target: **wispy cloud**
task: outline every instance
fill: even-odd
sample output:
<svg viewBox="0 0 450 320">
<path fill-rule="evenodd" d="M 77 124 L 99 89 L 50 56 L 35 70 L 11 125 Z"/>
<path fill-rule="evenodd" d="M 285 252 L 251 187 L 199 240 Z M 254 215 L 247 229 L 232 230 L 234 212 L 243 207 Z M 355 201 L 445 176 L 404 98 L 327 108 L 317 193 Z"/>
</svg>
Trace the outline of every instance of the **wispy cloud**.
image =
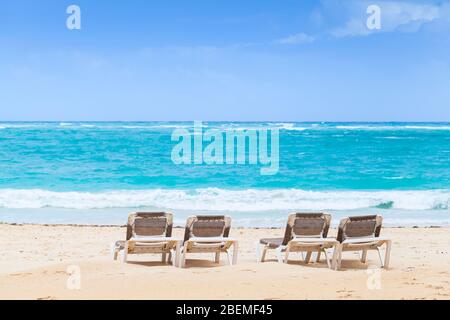
<svg viewBox="0 0 450 320">
<path fill-rule="evenodd" d="M 312 35 L 302 32 L 279 39 L 273 42 L 277 44 L 288 45 L 305 44 L 314 42 L 318 39 L 325 39 L 330 36 L 336 38 L 364 36 L 385 32 L 418 32 L 424 25 L 436 22 L 442 22 L 446 25 L 450 24 L 450 3 L 431 3 L 417 2 L 413 3 L 400 0 L 391 1 L 361 0 L 351 0 L 344 2 L 338 2 L 331 0 L 323 0 L 321 7 L 316 8 L 313 12 L 315 19 L 319 19 L 320 25 L 324 20 L 324 15 L 330 17 L 330 13 L 334 9 L 338 8 L 341 14 L 337 16 L 334 12 L 331 15 L 332 24 L 324 27 Z M 366 9 L 371 5 L 376 5 L 380 7 L 381 15 L 381 29 L 370 30 L 367 26 L 367 20 L 369 16 Z"/>
<path fill-rule="evenodd" d="M 348 8 L 352 15 L 343 26 L 332 28 L 328 33 L 335 37 L 364 36 L 380 32 L 392 32 L 396 31 L 403 32 L 416 32 L 425 24 L 447 17 L 448 8 L 446 4 L 439 5 L 435 4 L 411 3 L 396 1 L 353 1 L 348 3 Z M 367 14 L 366 9 L 370 4 L 375 4 L 379 6 L 381 10 L 381 29 L 377 30 L 369 30 L 366 25 Z"/>
<path fill-rule="evenodd" d="M 276 40 L 275 42 L 279 44 L 290 45 L 301 44 L 310 43 L 314 41 L 316 39 L 312 36 L 308 35 L 304 33 L 296 33 L 298 34 L 291 35 L 287 37 Z"/>
</svg>

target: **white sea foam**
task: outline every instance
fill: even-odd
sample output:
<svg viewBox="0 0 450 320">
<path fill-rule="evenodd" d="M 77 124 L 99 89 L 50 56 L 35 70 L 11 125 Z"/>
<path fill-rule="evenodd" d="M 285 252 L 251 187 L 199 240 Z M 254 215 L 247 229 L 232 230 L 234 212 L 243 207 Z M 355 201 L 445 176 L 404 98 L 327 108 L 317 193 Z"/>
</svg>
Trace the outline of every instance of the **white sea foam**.
<svg viewBox="0 0 450 320">
<path fill-rule="evenodd" d="M 9 128 L 14 129 L 31 128 L 41 127 L 44 125 L 36 124 L 27 124 L 9 123 L 2 123 L 0 126 L 4 129 Z"/>
<path fill-rule="evenodd" d="M 204 127 L 225 130 L 233 129 L 236 130 L 242 130 L 266 128 L 277 128 L 281 130 L 291 131 L 320 130 L 331 130 L 335 129 L 342 130 L 378 131 L 389 130 L 427 130 L 450 131 L 450 125 L 446 124 L 394 124 L 390 125 L 386 124 L 341 124 L 336 126 L 331 123 L 327 125 L 316 123 L 293 123 L 289 122 L 249 123 L 234 123 L 203 123 Z M 83 128 L 121 129 L 143 129 L 147 130 L 162 129 L 192 128 L 193 124 L 187 123 L 154 123 L 150 122 L 146 123 L 110 123 L 106 122 L 90 123 L 66 122 L 55 122 L 57 123 L 45 122 L 41 123 L 40 122 L 23 123 L 0 123 L 0 129 L 9 128 L 15 129 L 30 128 L 45 128 L 60 127 Z"/>
<path fill-rule="evenodd" d="M 234 131 L 256 130 L 263 129 L 276 129 L 290 131 L 303 131 L 309 129 L 306 127 L 296 127 L 294 123 L 266 123 L 268 124 L 263 123 L 265 124 L 250 125 L 252 126 L 236 124 L 231 125 L 225 124 L 220 126 L 219 129 Z M 211 127 L 214 128 L 214 126 Z"/>
<path fill-rule="evenodd" d="M 278 210 L 351 210 L 377 207 L 381 208 L 411 210 L 431 210 L 435 209 L 450 210 L 450 190 L 402 191 L 308 191 L 296 189 L 285 189 L 263 190 L 259 189 L 231 190 L 212 188 L 191 190 L 156 189 L 146 190 L 121 190 L 95 193 L 89 192 L 55 192 L 37 189 L 29 190 L 5 189 L 0 190 L 0 208 L 22 209 L 43 208 L 60 208 L 83 209 L 158 207 L 166 209 L 183 210 L 238 211 L 244 212 Z"/>
<path fill-rule="evenodd" d="M 392 177 L 383 177 L 383 179 L 392 180 L 401 180 L 406 179 L 409 177 L 401 176 L 396 176 Z"/>
<path fill-rule="evenodd" d="M 289 124 L 282 124 L 281 127 L 282 130 L 293 131 L 304 131 L 308 129 L 309 128 L 303 127 L 297 127 L 293 124 L 291 123 L 287 123 Z"/>
<path fill-rule="evenodd" d="M 450 130 L 450 126 L 444 125 L 440 126 L 410 125 L 395 125 L 389 126 L 383 125 L 385 126 L 365 125 L 340 125 L 335 127 L 338 129 L 345 130 L 374 130 L 378 131 L 391 130 L 433 130 L 448 131 Z M 331 129 L 334 127 L 330 127 Z"/>
<path fill-rule="evenodd" d="M 407 129 L 418 130 L 443 130 L 447 131 L 450 130 L 450 126 L 406 126 L 403 128 Z"/>
</svg>

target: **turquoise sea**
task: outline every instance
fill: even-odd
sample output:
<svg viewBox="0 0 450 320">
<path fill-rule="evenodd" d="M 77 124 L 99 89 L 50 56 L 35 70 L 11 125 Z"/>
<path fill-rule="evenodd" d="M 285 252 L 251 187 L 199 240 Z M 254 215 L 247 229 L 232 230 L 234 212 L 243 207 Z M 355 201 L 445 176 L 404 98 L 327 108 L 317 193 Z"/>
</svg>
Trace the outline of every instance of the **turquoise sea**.
<svg viewBox="0 0 450 320">
<path fill-rule="evenodd" d="M 248 165 L 175 165 L 171 159 L 171 151 L 176 143 L 171 141 L 171 133 L 178 128 L 192 130 L 193 122 L 0 122 L 0 221 L 19 223 L 123 224 L 129 211 L 164 210 L 175 213 L 177 224 L 183 224 L 187 215 L 195 213 L 224 213 L 232 215 L 235 226 L 282 226 L 288 213 L 294 211 L 310 211 L 325 210 L 333 214 L 335 224 L 341 216 L 365 213 L 383 213 L 386 225 L 450 225 L 450 123 L 338 123 L 204 122 L 205 130 L 213 128 L 221 131 L 266 128 L 279 128 L 279 173 L 272 176 L 260 175 L 260 166 Z"/>
</svg>

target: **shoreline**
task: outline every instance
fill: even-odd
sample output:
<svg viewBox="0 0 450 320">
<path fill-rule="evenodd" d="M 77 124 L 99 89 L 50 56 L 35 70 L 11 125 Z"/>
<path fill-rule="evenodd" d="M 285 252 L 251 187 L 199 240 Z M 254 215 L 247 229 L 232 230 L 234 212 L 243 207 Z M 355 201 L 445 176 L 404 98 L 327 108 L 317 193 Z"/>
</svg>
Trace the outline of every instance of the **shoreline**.
<svg viewBox="0 0 450 320">
<path fill-rule="evenodd" d="M 293 212 L 326 212 L 332 215 L 331 226 L 337 226 L 342 217 L 378 214 L 383 216 L 383 225 L 387 227 L 450 227 L 450 210 L 403 210 L 381 209 L 336 210 L 318 210 L 296 209 L 248 211 L 222 210 L 171 210 L 163 208 L 144 207 L 140 208 L 126 208 L 92 209 L 83 210 L 79 209 L 64 209 L 52 208 L 30 209 L 14 209 L 0 208 L 0 223 L 51 225 L 71 225 L 120 226 L 125 225 L 129 214 L 136 211 L 147 212 L 170 212 L 174 214 L 174 226 L 184 226 L 188 217 L 194 215 L 228 215 L 232 217 L 232 227 L 259 228 L 285 227 L 287 216 Z"/>
<path fill-rule="evenodd" d="M 14 223 L 4 222 L 0 221 L 0 225 L 15 226 L 30 226 L 53 227 L 70 227 L 81 228 L 85 227 L 102 228 L 124 228 L 128 225 L 124 224 L 69 224 L 63 223 L 59 224 L 39 223 Z M 444 228 L 446 229 L 450 229 L 450 226 L 442 226 L 436 225 L 422 226 L 416 225 L 408 226 L 383 226 L 383 229 L 409 229 L 407 228 L 416 229 L 440 229 Z M 254 227 L 240 226 L 236 226 L 232 229 L 244 230 L 242 229 L 265 230 L 275 230 L 284 229 L 284 227 L 278 227 L 274 226 L 270 227 Z M 186 228 L 182 225 L 173 225 L 173 229 L 183 229 Z"/>
</svg>

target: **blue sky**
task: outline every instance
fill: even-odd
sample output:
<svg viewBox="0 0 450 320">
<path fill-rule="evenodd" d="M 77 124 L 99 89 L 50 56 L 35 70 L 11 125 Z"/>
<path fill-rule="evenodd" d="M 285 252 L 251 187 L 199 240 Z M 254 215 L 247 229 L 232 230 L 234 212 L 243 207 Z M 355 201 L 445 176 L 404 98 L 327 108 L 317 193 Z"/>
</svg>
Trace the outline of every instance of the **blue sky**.
<svg viewBox="0 0 450 320">
<path fill-rule="evenodd" d="M 194 120 L 277 121 L 450 121 L 450 1 L 368 1 L 218 0 L 162 0 L 158 1 L 136 0 L 70 0 L 7 0 L 0 3 L 0 121 L 91 120 Z M 66 7 L 76 3 L 81 9 L 81 30 L 67 30 L 66 25 Z M 366 9 L 371 3 L 381 7 L 381 30 L 368 30 Z"/>
</svg>

